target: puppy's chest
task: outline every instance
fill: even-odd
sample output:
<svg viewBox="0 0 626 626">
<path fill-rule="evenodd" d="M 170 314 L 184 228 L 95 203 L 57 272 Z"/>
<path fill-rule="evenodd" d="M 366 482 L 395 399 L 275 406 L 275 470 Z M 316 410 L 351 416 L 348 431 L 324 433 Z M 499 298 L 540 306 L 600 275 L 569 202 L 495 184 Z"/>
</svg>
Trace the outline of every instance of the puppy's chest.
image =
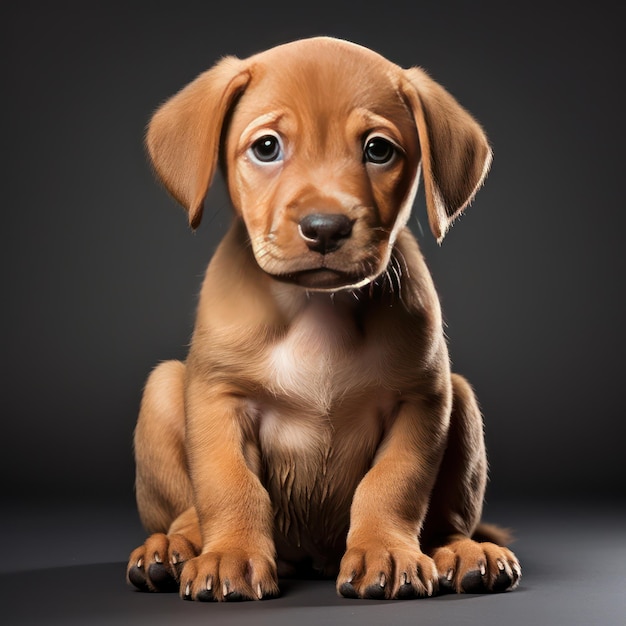
<svg viewBox="0 0 626 626">
<path fill-rule="evenodd" d="M 364 340 L 354 320 L 330 307 L 320 307 L 312 306 L 301 314 L 293 323 L 285 336 L 269 348 L 266 358 L 266 387 L 273 396 L 285 399 L 288 404 L 303 404 L 309 410 L 322 414 L 329 414 L 338 400 L 371 385 L 373 381 L 372 364 L 363 362 L 362 356 Z"/>
<path fill-rule="evenodd" d="M 267 351 L 265 373 L 266 400 L 258 407 L 259 431 L 259 444 L 264 463 L 266 484 L 274 504 L 278 529 L 296 543 L 304 542 L 307 534 L 337 538 L 344 531 L 353 492 L 363 475 L 369 468 L 382 436 L 386 417 L 393 412 L 395 393 L 382 388 L 375 358 L 368 357 L 367 344 L 357 325 L 349 318 L 342 317 L 333 311 L 312 309 L 297 319 L 285 336 Z"/>
</svg>

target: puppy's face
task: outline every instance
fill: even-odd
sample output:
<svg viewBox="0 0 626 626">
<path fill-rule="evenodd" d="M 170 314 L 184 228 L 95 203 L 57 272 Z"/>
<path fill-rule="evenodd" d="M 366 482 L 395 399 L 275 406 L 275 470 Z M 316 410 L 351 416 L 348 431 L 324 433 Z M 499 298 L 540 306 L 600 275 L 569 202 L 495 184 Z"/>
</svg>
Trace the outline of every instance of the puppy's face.
<svg viewBox="0 0 626 626">
<path fill-rule="evenodd" d="M 145 140 L 155 171 L 172 195 L 187 209 L 192 228 L 200 225 L 205 197 L 221 153 L 234 208 L 245 223 L 257 263 L 268 275 L 315 290 L 335 290 L 365 285 L 386 269 L 396 236 L 408 219 L 420 170 L 423 176 L 430 231 L 441 242 L 453 220 L 470 203 L 488 171 L 492 153 L 481 127 L 449 93 L 418 68 L 403 69 L 373 51 L 348 42 L 323 37 L 292 42 L 244 59 L 228 56 L 193 81 L 155 111 Z"/>
<path fill-rule="evenodd" d="M 334 290 L 364 285 L 385 270 L 397 231 L 406 223 L 414 195 L 420 154 L 416 125 L 411 111 L 399 92 L 396 67 L 375 54 L 355 46 L 336 48 L 321 47 L 314 56 L 306 46 L 292 46 L 287 55 L 280 47 L 261 55 L 251 64 L 250 81 L 235 106 L 226 133 L 225 162 L 229 188 L 235 210 L 243 217 L 258 265 L 271 276 L 314 290 Z"/>
</svg>

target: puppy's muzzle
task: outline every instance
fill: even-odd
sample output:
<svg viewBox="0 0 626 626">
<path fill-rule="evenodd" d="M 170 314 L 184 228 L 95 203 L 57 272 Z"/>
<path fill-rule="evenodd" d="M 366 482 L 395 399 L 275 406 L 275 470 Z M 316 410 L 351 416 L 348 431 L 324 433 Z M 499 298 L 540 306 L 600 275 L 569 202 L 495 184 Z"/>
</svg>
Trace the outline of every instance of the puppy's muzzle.
<svg viewBox="0 0 626 626">
<path fill-rule="evenodd" d="M 344 214 L 319 214 L 315 213 L 304 216 L 299 223 L 298 229 L 301 236 L 310 250 L 324 255 L 336 250 L 351 236 L 353 224 L 353 221 Z"/>
</svg>

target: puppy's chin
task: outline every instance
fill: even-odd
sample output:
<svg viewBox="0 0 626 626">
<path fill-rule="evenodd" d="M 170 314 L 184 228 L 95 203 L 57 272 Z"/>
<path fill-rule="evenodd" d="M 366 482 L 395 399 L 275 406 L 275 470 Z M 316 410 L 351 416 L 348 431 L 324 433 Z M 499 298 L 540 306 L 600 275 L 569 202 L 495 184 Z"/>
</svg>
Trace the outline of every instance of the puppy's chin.
<svg viewBox="0 0 626 626">
<path fill-rule="evenodd" d="M 281 274 L 274 274 L 272 277 L 283 282 L 287 282 L 301 287 L 310 291 L 322 291 L 329 292 L 360 288 L 369 283 L 374 277 L 365 277 L 326 268 L 319 268 Z"/>
</svg>

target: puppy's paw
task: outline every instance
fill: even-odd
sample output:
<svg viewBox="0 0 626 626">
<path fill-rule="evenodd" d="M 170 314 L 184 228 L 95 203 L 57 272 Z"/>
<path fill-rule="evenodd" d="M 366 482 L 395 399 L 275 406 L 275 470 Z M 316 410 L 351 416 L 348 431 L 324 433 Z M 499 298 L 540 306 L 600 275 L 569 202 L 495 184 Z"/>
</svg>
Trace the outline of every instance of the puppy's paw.
<svg viewBox="0 0 626 626">
<path fill-rule="evenodd" d="M 275 560 L 259 554 L 250 554 L 242 550 L 224 552 L 208 552 L 186 562 L 182 570 L 180 580 L 180 594 L 183 599 L 202 601 L 235 601 L 268 599 L 279 595 Z"/>
<path fill-rule="evenodd" d="M 480 543 L 469 539 L 462 539 L 453 542 L 436 550 L 433 555 L 438 570 L 441 588 L 460 593 L 476 593 L 501 592 L 515 589 L 519 584 L 521 576 L 521 568 L 515 555 L 508 549 L 489 542 Z"/>
<path fill-rule="evenodd" d="M 180 574 L 184 562 L 196 556 L 200 550 L 180 534 L 167 535 L 160 533 L 155 533 L 148 538 L 144 544 L 133 551 L 130 556 L 127 568 L 127 579 L 128 583 L 143 591 L 169 592 L 178 590 Z"/>
<path fill-rule="evenodd" d="M 352 547 L 347 550 L 341 562 L 340 571 L 337 581 L 337 591 L 339 595 L 350 598 L 393 599 L 405 599 L 432 596 L 438 590 L 438 579 L 436 567 L 432 559 L 419 551 L 418 547 L 387 547 L 381 544 L 365 547 Z"/>
</svg>

